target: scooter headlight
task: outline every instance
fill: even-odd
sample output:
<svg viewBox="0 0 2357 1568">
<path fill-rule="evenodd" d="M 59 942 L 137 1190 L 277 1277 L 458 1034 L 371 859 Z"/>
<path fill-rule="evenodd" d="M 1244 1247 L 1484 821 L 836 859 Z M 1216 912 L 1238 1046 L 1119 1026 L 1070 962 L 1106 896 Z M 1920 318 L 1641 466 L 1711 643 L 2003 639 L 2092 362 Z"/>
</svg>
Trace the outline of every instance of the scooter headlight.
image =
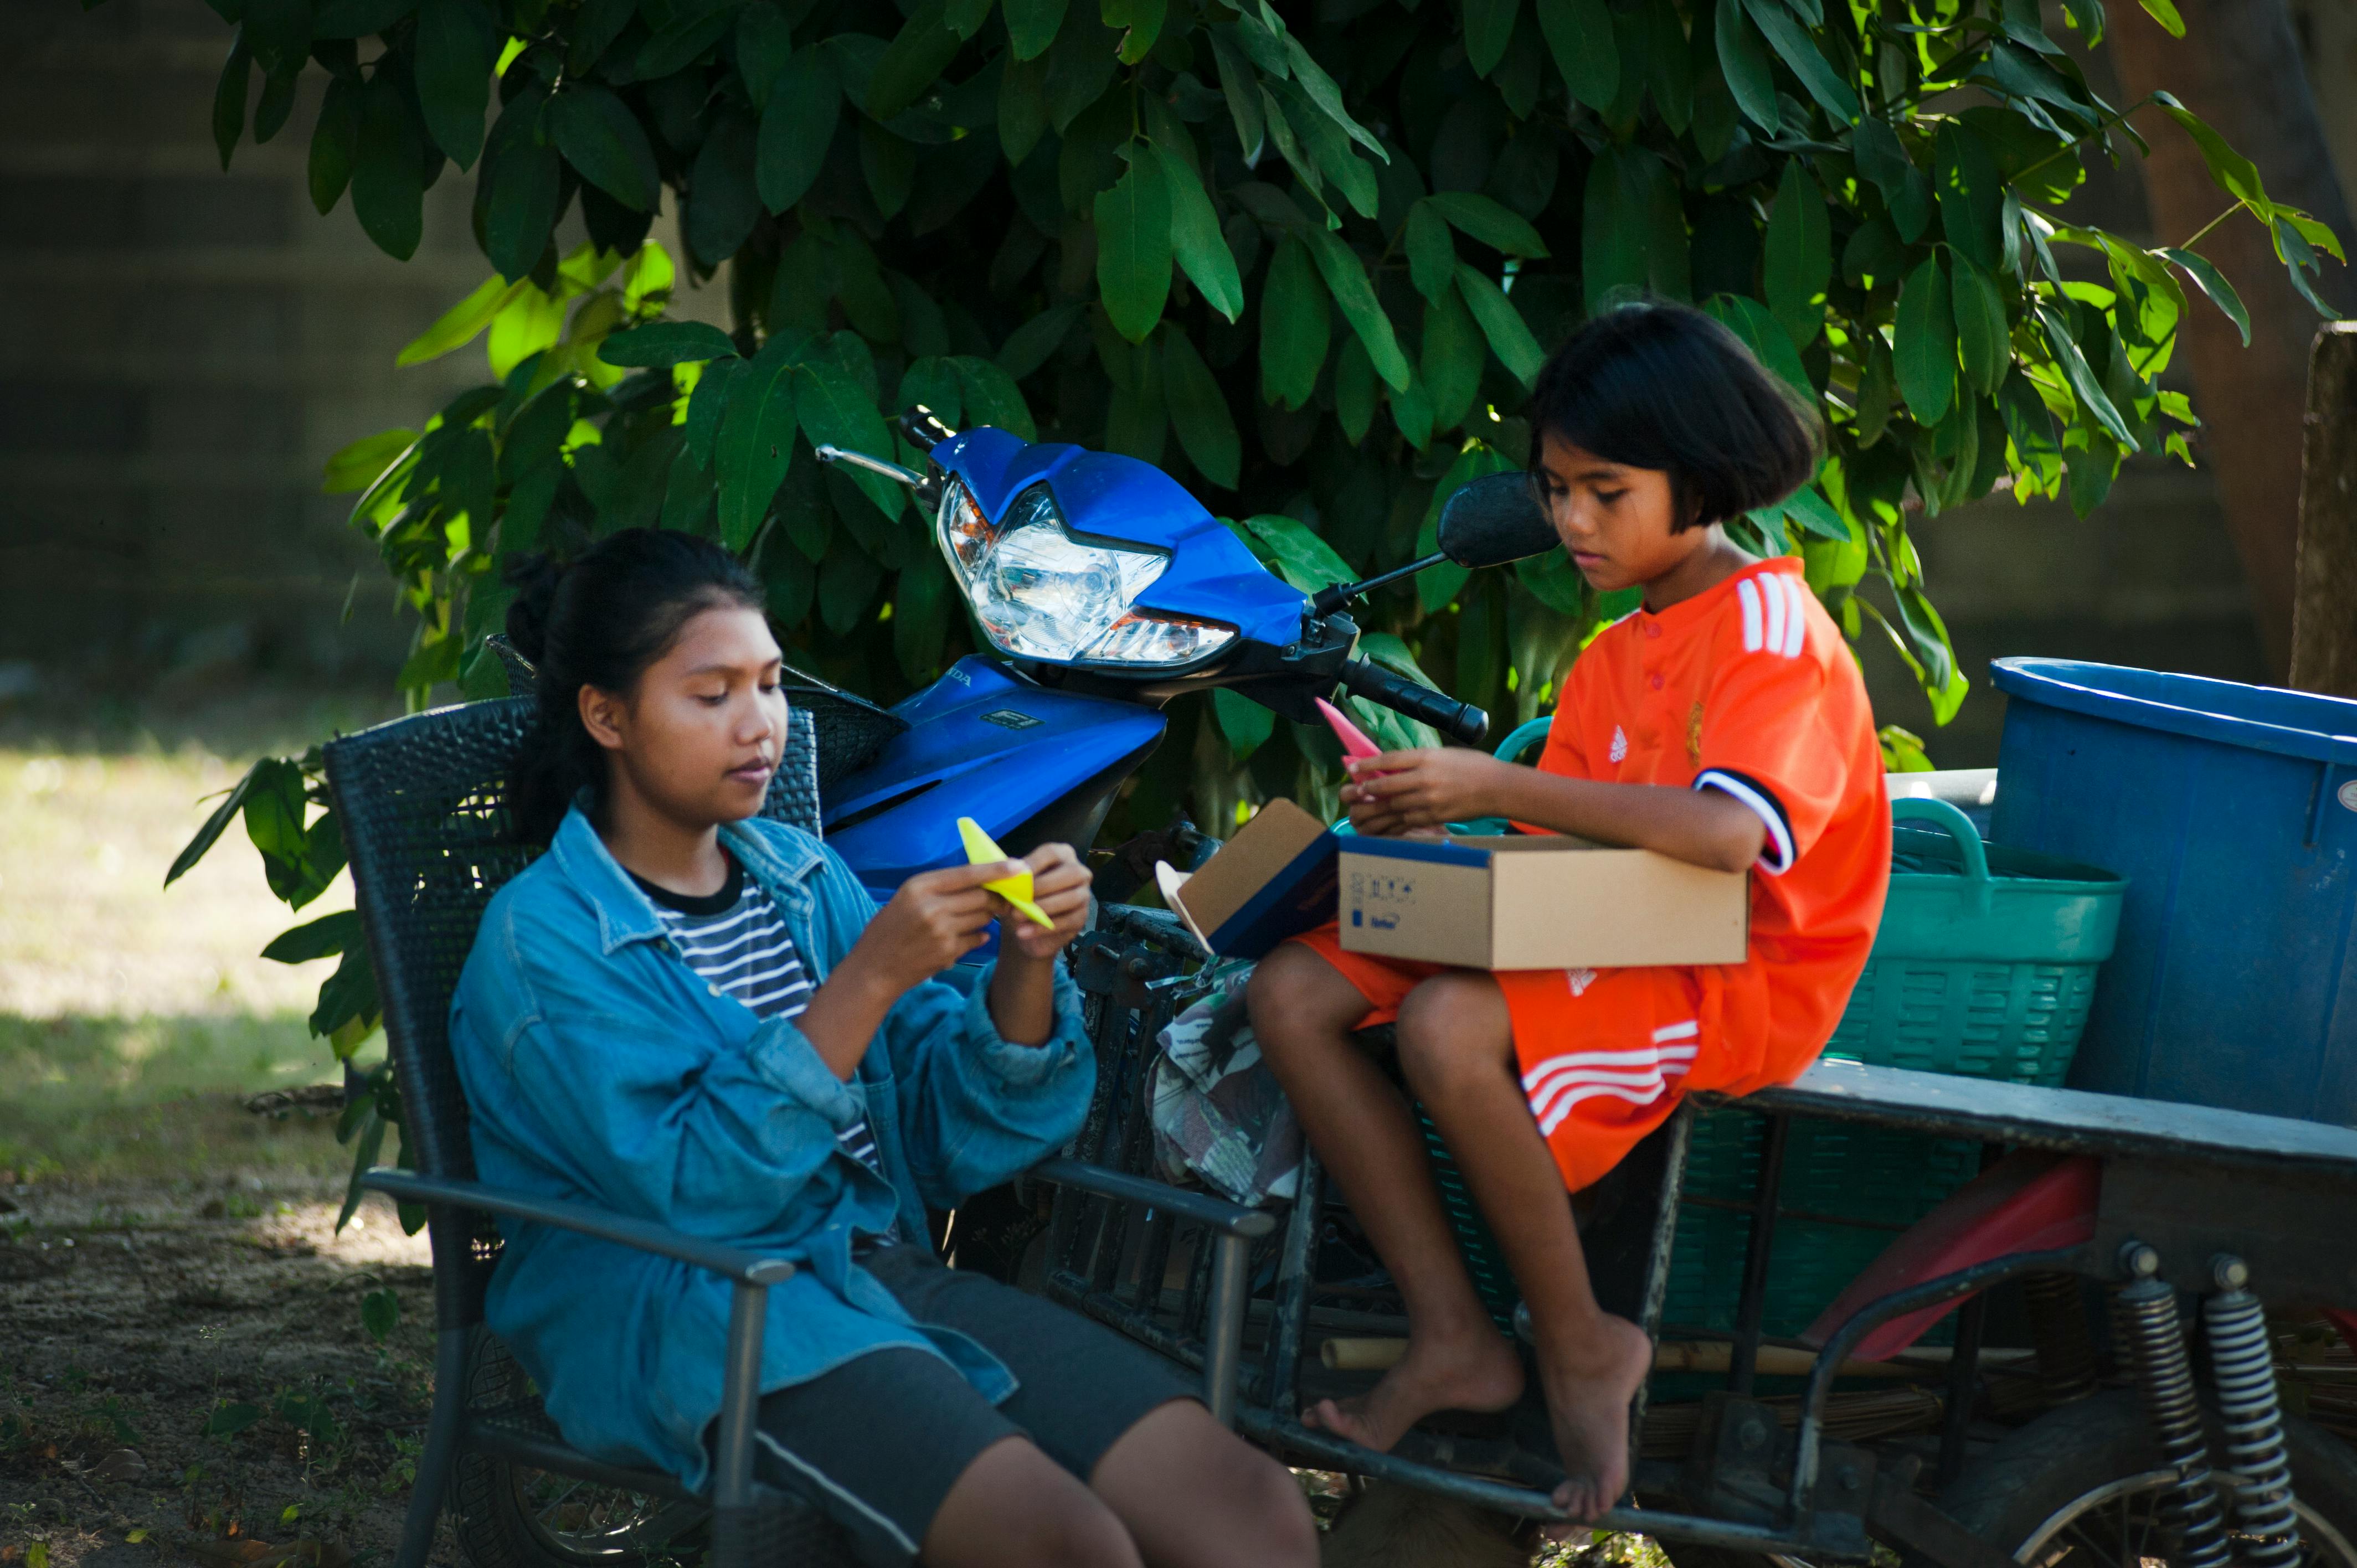
<svg viewBox="0 0 2357 1568">
<path fill-rule="evenodd" d="M 952 480 L 944 492 L 936 524 L 941 546 L 977 619 L 995 646 L 1011 656 L 1062 662 L 1111 663 L 1135 667 L 1171 667 L 1193 662 L 1235 639 L 1235 628 L 1202 620 L 1134 611 L 1131 606 L 1168 568 L 1169 557 L 1161 552 L 1083 541 L 1071 533 L 1047 485 L 1035 485 L 1017 497 L 997 526 L 991 526 L 962 480 Z"/>
</svg>

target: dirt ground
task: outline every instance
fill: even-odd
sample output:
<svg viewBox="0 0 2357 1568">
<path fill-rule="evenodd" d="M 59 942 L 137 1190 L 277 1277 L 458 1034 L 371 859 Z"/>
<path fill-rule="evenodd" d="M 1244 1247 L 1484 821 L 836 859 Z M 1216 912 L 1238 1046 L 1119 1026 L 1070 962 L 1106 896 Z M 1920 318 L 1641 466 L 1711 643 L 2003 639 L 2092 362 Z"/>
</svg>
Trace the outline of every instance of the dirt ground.
<svg viewBox="0 0 2357 1568">
<path fill-rule="evenodd" d="M 52 1568 L 197 1560 L 229 1568 L 257 1557 L 249 1543 L 323 1542 L 322 1563 L 387 1562 L 412 1479 L 428 1402 L 432 1305 L 425 1239 L 404 1237 L 390 1208 L 365 1207 L 339 1236 L 331 1231 L 337 1203 L 317 1182 L 272 1184 L 251 1174 L 208 1181 L 82 1185 L 66 1179 L 9 1186 L 0 1248 L 0 1557 L 21 1563 L 40 1550 Z M 381 1342 L 363 1326 L 363 1298 L 382 1290 L 399 1303 L 398 1321 Z M 325 1131 L 296 1127 L 281 1136 L 317 1137 Z"/>
</svg>

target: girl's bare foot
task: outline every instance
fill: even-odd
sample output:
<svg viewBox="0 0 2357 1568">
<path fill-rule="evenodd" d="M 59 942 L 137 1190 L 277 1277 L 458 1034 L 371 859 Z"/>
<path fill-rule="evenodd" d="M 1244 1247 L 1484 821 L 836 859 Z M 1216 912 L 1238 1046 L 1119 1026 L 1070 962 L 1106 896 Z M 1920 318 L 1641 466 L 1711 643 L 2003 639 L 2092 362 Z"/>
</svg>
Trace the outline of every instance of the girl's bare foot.
<svg viewBox="0 0 2357 1568">
<path fill-rule="evenodd" d="M 1326 1399 L 1303 1413 L 1303 1424 L 1337 1434 L 1378 1452 L 1389 1451 L 1419 1420 L 1438 1410 L 1461 1410 L 1486 1412 L 1506 1409 L 1520 1397 L 1525 1380 L 1518 1354 L 1485 1318 L 1454 1334 L 1412 1328 L 1405 1355 L 1366 1396 L 1340 1401 Z"/>
<path fill-rule="evenodd" d="M 1615 1504 L 1629 1485 L 1629 1410 L 1635 1394 L 1652 1369 L 1652 1347 L 1643 1329 L 1624 1318 L 1600 1314 L 1600 1328 L 1586 1343 L 1540 1354 L 1541 1375 L 1554 1434 L 1566 1477 L 1552 1498 L 1576 1520 L 1593 1520 Z"/>
</svg>

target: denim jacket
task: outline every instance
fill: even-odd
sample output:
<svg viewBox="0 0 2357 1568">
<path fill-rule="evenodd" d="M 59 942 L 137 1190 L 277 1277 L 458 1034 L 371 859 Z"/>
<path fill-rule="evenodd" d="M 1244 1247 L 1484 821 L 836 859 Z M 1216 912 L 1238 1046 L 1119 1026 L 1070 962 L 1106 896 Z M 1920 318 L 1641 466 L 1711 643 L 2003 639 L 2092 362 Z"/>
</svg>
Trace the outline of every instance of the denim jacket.
<svg viewBox="0 0 2357 1568">
<path fill-rule="evenodd" d="M 963 1335 L 919 1326 L 852 1257 L 854 1232 L 926 1234 L 926 1205 L 945 1208 L 1057 1152 L 1081 1127 L 1095 1079 L 1071 981 L 1058 966 L 1053 1033 L 1037 1048 L 1004 1040 L 985 1006 L 990 970 L 952 969 L 907 993 L 892 1009 L 849 1083 L 837 1079 L 791 1019 L 761 1018 L 699 978 L 670 944 L 657 912 L 576 809 L 543 856 L 493 897 L 459 980 L 451 1013 L 451 1044 L 470 1108 L 475 1164 L 490 1187 L 596 1206 L 793 1261 L 798 1272 L 770 1293 L 759 1386 L 764 1393 L 814 1378 L 866 1352 L 899 1345 L 940 1354 L 994 1402 L 1016 1387 L 1007 1369 Z M 488 1319 L 544 1392 L 547 1412 L 576 1445 L 608 1461 L 657 1465 L 700 1489 L 707 1473 L 704 1431 L 719 1412 L 729 1283 L 693 1267 L 555 1228 L 503 1221 L 508 1242 L 485 1303 Z M 758 820 L 722 828 L 725 843 L 775 902 L 813 981 L 822 983 L 876 912 L 871 899 L 841 858 L 802 831 Z M 889 1182 L 842 1150 L 834 1133 L 866 1116 Z"/>
</svg>

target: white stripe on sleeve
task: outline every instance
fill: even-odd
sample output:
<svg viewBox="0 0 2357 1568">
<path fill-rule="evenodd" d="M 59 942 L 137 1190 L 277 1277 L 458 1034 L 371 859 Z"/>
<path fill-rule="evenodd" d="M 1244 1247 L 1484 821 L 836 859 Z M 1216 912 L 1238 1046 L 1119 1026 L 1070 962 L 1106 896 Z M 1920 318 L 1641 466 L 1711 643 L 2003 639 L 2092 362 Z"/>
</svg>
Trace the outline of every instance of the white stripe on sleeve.
<svg viewBox="0 0 2357 1568">
<path fill-rule="evenodd" d="M 1758 865 L 1768 875 L 1781 875 L 1790 869 L 1795 854 L 1789 829 L 1774 802 L 1746 780 L 1717 769 L 1706 769 L 1694 779 L 1695 789 L 1714 789 L 1726 792 L 1759 815 L 1769 837 Z"/>
<path fill-rule="evenodd" d="M 1763 646 L 1769 652 L 1781 652 L 1785 636 L 1785 628 L 1789 612 L 1788 602 L 1780 590 L 1780 578 L 1775 573 L 1764 574 L 1758 579 L 1765 598 L 1765 630 Z"/>
<path fill-rule="evenodd" d="M 1791 602 L 1782 652 L 1787 658 L 1798 658 L 1803 650 L 1805 629 L 1805 589 L 1798 580 L 1789 575 L 1780 575 L 1776 580 L 1781 584 Z"/>
<path fill-rule="evenodd" d="M 1761 608 L 1756 585 L 1752 578 L 1739 578 L 1737 586 L 1740 603 L 1744 650 L 1748 652 L 1758 651 L 1762 646 Z"/>
</svg>

